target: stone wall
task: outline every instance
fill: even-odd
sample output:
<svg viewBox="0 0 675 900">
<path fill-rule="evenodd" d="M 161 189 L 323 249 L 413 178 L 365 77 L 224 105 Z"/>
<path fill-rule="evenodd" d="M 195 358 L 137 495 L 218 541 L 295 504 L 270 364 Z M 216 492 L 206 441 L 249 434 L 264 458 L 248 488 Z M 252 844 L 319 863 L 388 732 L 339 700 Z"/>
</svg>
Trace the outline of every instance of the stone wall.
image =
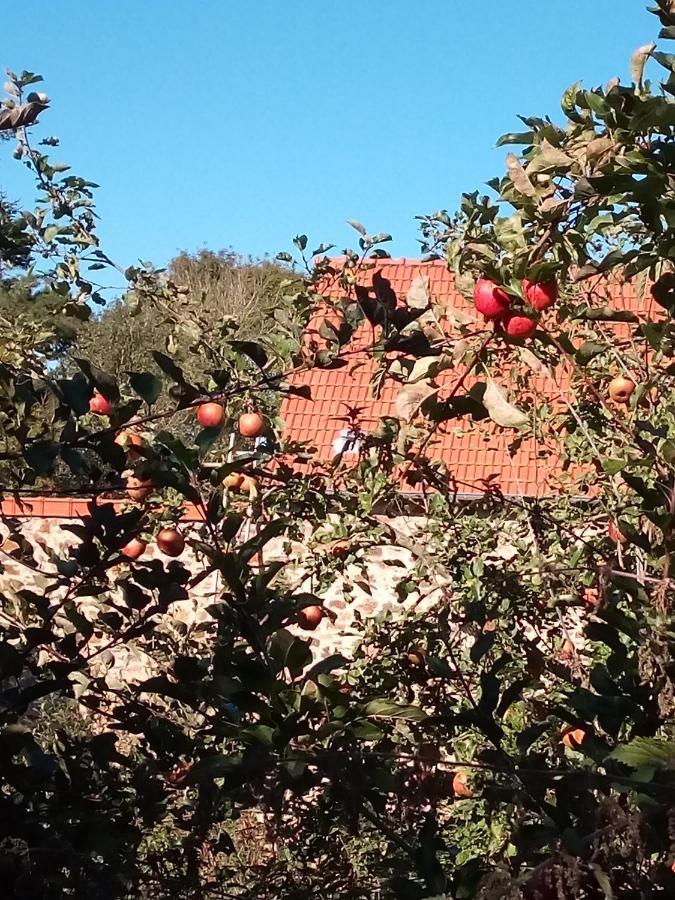
<svg viewBox="0 0 675 900">
<path fill-rule="evenodd" d="M 386 610 L 393 611 L 424 605 L 431 606 L 439 594 L 433 592 L 422 599 L 413 593 L 402 604 L 396 592 L 397 583 L 414 562 L 412 551 L 396 546 L 380 546 L 359 552 L 356 562 L 345 564 L 325 596 L 324 605 L 328 613 L 314 632 L 296 631 L 302 637 L 311 639 L 316 659 L 338 653 L 349 657 L 362 632 L 361 620 L 366 620 Z M 0 524 L 3 542 L 0 546 L 0 590 L 6 597 L 21 589 L 27 589 L 40 594 L 51 585 L 59 563 L 69 559 L 69 550 L 77 540 L 67 527 L 79 520 L 32 516 L 18 519 L 19 531 L 33 546 L 34 558 L 29 564 L 16 558 L 17 541 L 7 537 L 7 526 Z M 210 618 L 206 608 L 216 601 L 223 589 L 218 573 L 213 573 L 190 590 L 190 599 L 174 603 L 161 627 L 171 628 L 177 622 L 192 629 Z M 311 580 L 303 581 L 302 559 L 305 548 L 298 542 L 291 552 L 297 561 L 291 572 L 301 590 L 312 590 Z M 421 518 L 388 519 L 403 534 L 410 535 L 424 525 Z M 198 573 L 204 565 L 188 545 L 179 560 L 192 572 Z M 265 547 L 265 562 L 285 556 L 282 539 Z M 134 658 L 133 678 L 143 678 L 149 674 L 151 661 Z M 115 664 L 129 673 L 130 659 L 125 648 L 115 649 Z M 93 618 L 95 599 L 84 598 L 76 601 L 82 615 Z M 142 559 L 163 557 L 156 546 L 150 544 Z M 196 527 L 193 523 L 182 526 L 187 537 Z M 349 592 L 344 591 L 345 579 L 350 583 Z M 111 570 L 112 581 L 116 570 Z"/>
</svg>

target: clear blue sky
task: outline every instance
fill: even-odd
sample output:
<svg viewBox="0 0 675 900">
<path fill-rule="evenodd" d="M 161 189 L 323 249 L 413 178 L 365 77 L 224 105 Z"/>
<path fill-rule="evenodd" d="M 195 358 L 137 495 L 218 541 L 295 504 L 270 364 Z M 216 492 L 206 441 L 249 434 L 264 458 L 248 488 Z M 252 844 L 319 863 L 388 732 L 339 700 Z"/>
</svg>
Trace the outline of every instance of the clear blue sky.
<svg viewBox="0 0 675 900">
<path fill-rule="evenodd" d="M 590 87 L 617 75 L 628 81 L 630 52 L 656 35 L 659 21 L 644 10 L 648 0 L 466 0 L 245 0 L 21 0 L 6 19 L 0 64 L 42 72 L 53 106 L 43 118 L 45 132 L 62 138 L 55 158 L 71 163 L 74 171 L 100 183 L 98 202 L 104 247 L 124 265 L 143 257 L 162 265 L 178 250 L 229 247 L 254 256 L 289 248 L 293 235 L 304 230 L 314 245 L 327 240 L 343 248 L 356 237 L 344 220 L 358 218 L 372 231 L 390 231 L 396 240 L 388 248 L 396 255 L 417 255 L 415 214 L 455 208 L 461 191 L 474 189 L 502 170 L 503 152 L 493 148 L 499 134 L 518 127 L 517 113 L 560 116 L 558 102 L 563 89 L 580 78 Z M 0 151 L 0 187 L 28 202 L 28 182 L 4 146 Z"/>
</svg>

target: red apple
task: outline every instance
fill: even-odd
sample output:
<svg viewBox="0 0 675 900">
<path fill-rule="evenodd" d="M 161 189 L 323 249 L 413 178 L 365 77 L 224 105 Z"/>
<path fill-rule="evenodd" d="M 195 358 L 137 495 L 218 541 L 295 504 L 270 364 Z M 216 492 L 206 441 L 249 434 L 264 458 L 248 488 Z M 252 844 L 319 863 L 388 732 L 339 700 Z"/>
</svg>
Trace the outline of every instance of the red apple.
<svg viewBox="0 0 675 900">
<path fill-rule="evenodd" d="M 600 607 L 602 600 L 600 592 L 597 587 L 584 587 L 581 593 L 581 597 L 584 602 L 591 607 L 596 610 Z"/>
<path fill-rule="evenodd" d="M 406 655 L 407 662 L 413 667 L 418 668 L 422 668 L 425 664 L 424 651 L 420 648 L 412 648 Z"/>
<path fill-rule="evenodd" d="M 245 437 L 251 438 L 255 438 L 259 436 L 263 433 L 265 425 L 265 419 L 257 412 L 243 413 L 239 418 L 238 423 L 238 429 L 240 434 Z"/>
<path fill-rule="evenodd" d="M 185 540 L 178 528 L 169 527 L 163 529 L 158 532 L 156 540 L 158 548 L 166 555 L 172 557 L 176 557 L 181 554 L 185 546 Z"/>
<path fill-rule="evenodd" d="M 129 476 L 126 482 L 127 494 L 132 501 L 139 502 L 144 501 L 151 491 L 153 486 L 151 479 L 140 479 L 134 476 Z"/>
<path fill-rule="evenodd" d="M 136 560 L 146 551 L 146 543 L 137 538 L 132 538 L 121 550 L 121 554 L 131 560 Z"/>
<path fill-rule="evenodd" d="M 636 385 L 632 379 L 624 376 L 617 376 L 610 382 L 608 390 L 610 398 L 615 402 L 621 404 L 628 404 L 629 400 L 635 389 Z"/>
<path fill-rule="evenodd" d="M 522 287 L 525 298 L 530 305 L 538 311 L 542 311 L 552 306 L 558 298 L 558 287 L 556 281 L 552 280 L 544 282 L 533 282 L 527 279 L 523 279 L 522 283 Z"/>
<path fill-rule="evenodd" d="M 526 316 L 514 314 L 505 316 L 503 322 L 504 328 L 508 337 L 515 340 L 522 339 L 529 337 L 535 332 L 537 325 L 536 321 Z"/>
<path fill-rule="evenodd" d="M 108 400 L 100 393 L 97 390 L 90 399 L 89 404 L 89 408 L 91 412 L 101 415 L 109 415 L 112 411 L 112 406 Z"/>
<path fill-rule="evenodd" d="M 466 773 L 459 771 L 454 774 L 452 783 L 453 791 L 457 798 L 466 799 L 472 798 L 474 795 L 468 784 Z"/>
<path fill-rule="evenodd" d="M 487 319 L 499 319 L 506 313 L 510 306 L 511 298 L 506 292 L 492 281 L 488 279 L 481 278 L 476 283 L 473 296 L 475 309 Z"/>
<path fill-rule="evenodd" d="M 587 735 L 585 729 L 578 727 L 577 728 L 571 727 L 562 732 L 562 742 L 568 749 L 577 750 L 582 746 L 585 741 Z"/>
<path fill-rule="evenodd" d="M 297 617 L 298 625 L 305 630 L 314 630 L 320 623 L 324 615 L 323 609 L 319 606 L 314 605 L 305 607 L 298 611 Z"/>
<path fill-rule="evenodd" d="M 224 409 L 219 403 L 213 402 L 207 402 L 199 406 L 197 410 L 197 419 L 200 425 L 204 428 L 215 428 L 221 426 L 224 420 Z"/>
<path fill-rule="evenodd" d="M 330 551 L 331 555 L 339 559 L 345 559 L 349 554 L 351 549 L 349 543 L 345 540 L 339 540 L 331 546 Z"/>
</svg>

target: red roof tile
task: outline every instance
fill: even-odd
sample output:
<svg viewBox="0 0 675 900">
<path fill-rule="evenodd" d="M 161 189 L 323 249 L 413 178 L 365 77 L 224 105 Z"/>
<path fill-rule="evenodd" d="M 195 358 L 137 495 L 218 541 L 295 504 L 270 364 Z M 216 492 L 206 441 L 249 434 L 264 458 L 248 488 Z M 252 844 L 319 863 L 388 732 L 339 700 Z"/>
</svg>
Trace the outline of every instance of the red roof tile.
<svg viewBox="0 0 675 900">
<path fill-rule="evenodd" d="M 377 330 L 367 321 L 358 328 L 344 354 L 347 364 L 335 369 L 314 368 L 295 378 L 295 382 L 310 385 L 312 400 L 295 396 L 286 398 L 281 409 L 286 439 L 307 442 L 315 446 L 318 459 L 329 460 L 335 455 L 334 443 L 351 419 L 360 432 L 372 433 L 384 416 L 396 416 L 395 402 L 402 385 L 390 379 L 385 381 L 378 399 L 373 396 L 371 381 L 376 365 L 368 349 L 377 337 Z M 430 457 L 442 460 L 456 481 L 460 493 L 480 493 L 490 483 L 509 495 L 540 496 L 554 492 L 563 476 L 556 462 L 555 446 L 546 447 L 527 436 L 515 449 L 508 449 L 515 435 L 513 431 L 500 428 L 491 421 L 475 422 L 467 418 L 448 420 L 438 428 L 425 451 Z M 428 276 L 432 304 L 446 305 L 475 316 L 474 308 L 455 288 L 453 275 L 442 260 L 426 263 L 416 260 L 377 260 L 374 268 L 362 272 L 360 283 L 372 290 L 373 280 L 396 294 L 398 304 L 402 306 L 412 281 L 419 275 Z M 569 373 L 561 366 L 552 375 L 531 373 L 530 390 L 554 404 L 564 404 L 570 389 Z M 611 295 L 611 306 L 636 312 L 641 308 L 632 285 L 617 285 Z M 444 373 L 436 380 L 447 392 L 465 370 L 461 367 Z M 336 283 L 323 290 L 327 296 L 337 299 L 346 294 Z M 308 329 L 310 336 L 318 337 L 318 323 L 326 317 L 324 311 Z M 508 390 L 508 375 L 494 376 Z"/>
<path fill-rule="evenodd" d="M 89 506 L 91 498 L 67 496 L 42 496 L 33 494 L 24 496 L 4 496 L 0 501 L 0 518 L 48 518 L 81 519 L 89 516 Z M 186 503 L 183 508 L 182 519 L 187 522 L 202 521 L 203 515 L 200 510 L 191 503 Z M 99 499 L 100 504 L 113 502 L 118 511 L 123 509 L 127 503 L 126 499 L 121 499 L 111 496 Z"/>
</svg>

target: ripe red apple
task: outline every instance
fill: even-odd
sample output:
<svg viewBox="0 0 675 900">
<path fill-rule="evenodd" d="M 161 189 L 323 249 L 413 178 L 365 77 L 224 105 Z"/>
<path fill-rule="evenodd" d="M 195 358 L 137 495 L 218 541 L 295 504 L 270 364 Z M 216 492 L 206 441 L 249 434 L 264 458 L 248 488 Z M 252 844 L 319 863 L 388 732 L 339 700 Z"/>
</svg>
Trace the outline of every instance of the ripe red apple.
<svg viewBox="0 0 675 900">
<path fill-rule="evenodd" d="M 629 400 L 635 389 L 636 385 L 632 379 L 624 376 L 617 376 L 610 382 L 608 391 L 611 399 L 615 402 L 621 404 L 628 404 Z"/>
<path fill-rule="evenodd" d="M 314 605 L 305 607 L 298 611 L 297 617 L 298 625 L 305 630 L 314 630 L 320 623 L 324 615 L 323 609 L 319 606 Z"/>
<path fill-rule="evenodd" d="M 137 559 L 146 551 L 146 543 L 137 538 L 132 538 L 121 550 L 121 554 L 127 558 L 133 560 Z"/>
<path fill-rule="evenodd" d="M 412 667 L 419 668 L 423 667 L 425 663 L 424 654 L 423 650 L 419 648 L 413 648 L 405 655 L 408 662 Z"/>
<path fill-rule="evenodd" d="M 126 450 L 129 459 L 137 459 L 140 454 L 135 451 L 134 448 L 143 446 L 143 440 L 141 436 L 132 431 L 124 430 L 117 435 L 114 442 L 116 443 Z"/>
<path fill-rule="evenodd" d="M 265 425 L 265 419 L 257 412 L 243 413 L 239 418 L 238 423 L 238 429 L 240 434 L 245 437 L 251 438 L 255 438 L 259 436 L 263 433 Z"/>
<path fill-rule="evenodd" d="M 197 419 L 200 425 L 204 428 L 215 428 L 222 425 L 225 416 L 223 407 L 219 403 L 213 402 L 207 402 L 199 406 L 197 410 Z"/>
<path fill-rule="evenodd" d="M 339 540 L 331 546 L 330 551 L 331 555 L 339 559 L 344 559 L 350 554 L 350 544 L 345 540 Z"/>
<path fill-rule="evenodd" d="M 503 320 L 503 325 L 508 337 L 515 340 L 528 338 L 535 332 L 537 325 L 536 321 L 526 316 L 514 314 L 515 315 L 506 315 Z"/>
<path fill-rule="evenodd" d="M 136 502 L 140 502 L 144 501 L 151 491 L 153 486 L 151 479 L 140 479 L 134 476 L 129 476 L 126 482 L 127 494 L 130 499 Z"/>
<path fill-rule="evenodd" d="M 89 408 L 91 412 L 101 415 L 109 415 L 112 411 L 112 406 L 108 400 L 103 395 L 96 390 L 89 401 Z"/>
<path fill-rule="evenodd" d="M 452 783 L 453 792 L 457 798 L 466 799 L 472 798 L 474 795 L 468 784 L 466 773 L 462 771 L 457 771 L 454 776 Z"/>
<path fill-rule="evenodd" d="M 241 488 L 244 481 L 244 476 L 239 473 L 232 472 L 224 477 L 222 484 L 226 488 L 232 490 L 237 490 Z"/>
<path fill-rule="evenodd" d="M 168 527 L 159 531 L 156 539 L 158 548 L 166 555 L 172 557 L 178 557 L 182 552 L 185 545 L 185 539 L 179 530 L 173 527 Z"/>
<path fill-rule="evenodd" d="M 599 589 L 596 587 L 584 587 L 581 594 L 582 600 L 591 607 L 596 610 L 600 607 L 602 601 Z"/>
<path fill-rule="evenodd" d="M 492 281 L 488 279 L 481 278 L 476 283 L 473 296 L 475 309 L 487 319 L 499 319 L 506 313 L 510 306 L 511 299 L 509 295 L 500 287 Z"/>
<path fill-rule="evenodd" d="M 562 742 L 568 749 L 577 750 L 582 746 L 585 741 L 587 735 L 585 729 L 578 727 L 577 728 L 571 727 L 563 731 Z"/>
<path fill-rule="evenodd" d="M 544 282 L 533 282 L 527 279 L 523 279 L 522 283 L 522 287 L 525 298 L 532 307 L 537 310 L 542 311 L 554 305 L 558 298 L 558 287 L 556 281 L 552 280 Z"/>
</svg>

